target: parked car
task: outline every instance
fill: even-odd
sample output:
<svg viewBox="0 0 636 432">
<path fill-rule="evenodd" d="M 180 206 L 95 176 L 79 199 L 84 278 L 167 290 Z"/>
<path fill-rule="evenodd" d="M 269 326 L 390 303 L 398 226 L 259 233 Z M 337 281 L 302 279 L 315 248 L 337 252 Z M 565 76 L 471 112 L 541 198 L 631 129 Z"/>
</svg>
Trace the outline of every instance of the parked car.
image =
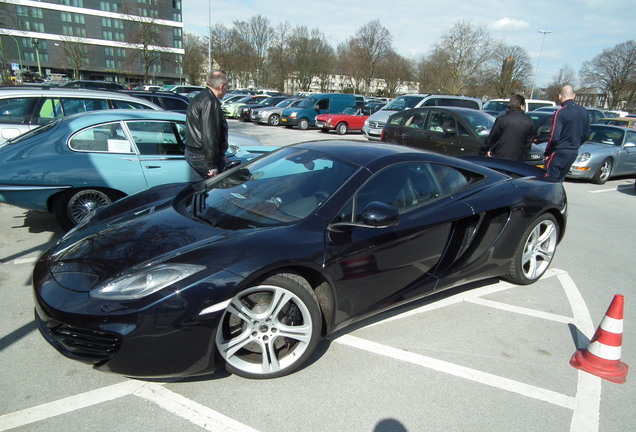
<svg viewBox="0 0 636 432">
<path fill-rule="evenodd" d="M 288 128 L 297 127 L 302 130 L 315 126 L 315 117 L 320 114 L 339 113 L 343 112 L 347 107 L 356 105 L 356 100 L 353 94 L 329 93 L 316 93 L 308 96 L 303 99 L 297 107 L 283 109 L 281 117 L 281 124 Z"/>
<path fill-rule="evenodd" d="M 316 126 L 322 132 L 327 133 L 332 130 L 335 130 L 339 135 L 343 135 L 350 131 L 359 131 L 361 130 L 365 120 L 371 115 L 371 109 L 366 107 L 348 107 L 342 113 L 336 114 L 321 114 L 317 116 L 315 120 Z"/>
<path fill-rule="evenodd" d="M 402 111 L 390 117 L 383 130 L 381 136 L 383 142 L 405 145 L 452 156 L 477 155 L 482 152 L 485 139 L 489 134 L 494 124 L 495 118 L 485 112 L 468 108 L 441 107 L 425 107 Z M 530 165 L 542 166 L 544 158 L 542 149 L 533 145 L 527 161 Z"/>
<path fill-rule="evenodd" d="M 532 111 L 526 113 L 533 121 L 534 132 L 533 143 L 541 143 L 546 142 L 549 140 L 552 128 L 552 125 L 554 117 L 554 113 L 547 111 Z"/>
<path fill-rule="evenodd" d="M 591 125 L 595 123 L 602 118 L 605 118 L 605 114 L 600 110 L 593 108 L 586 108 L 588 114 L 588 118 Z M 562 106 L 556 106 L 552 107 L 542 107 L 533 111 L 537 112 L 550 112 L 554 113 L 559 110 Z"/>
<path fill-rule="evenodd" d="M 221 108 L 227 118 L 235 118 L 239 117 L 241 108 L 246 105 L 255 105 L 261 102 L 269 96 L 263 95 L 249 95 L 242 98 L 232 102 L 226 103 L 221 105 Z"/>
<path fill-rule="evenodd" d="M 118 90 L 124 90 L 126 88 L 118 83 L 109 81 L 87 80 L 72 80 L 59 85 L 60 88 L 93 89 Z"/>
<path fill-rule="evenodd" d="M 266 98 L 259 101 L 258 103 L 245 105 L 240 109 L 239 116 L 240 120 L 247 122 L 251 121 L 251 113 L 253 109 L 258 109 L 272 106 L 276 106 L 276 105 L 284 100 L 289 98 L 289 96 L 283 96 L 270 96 Z"/>
<path fill-rule="evenodd" d="M 185 132 L 185 115 L 173 112 L 148 110 L 113 110 L 80 114 L 64 118 L 31 131 L 0 146 L 0 201 L 23 208 L 53 213 L 61 226 L 67 230 L 80 223 L 92 209 L 157 185 L 176 182 L 186 182 L 201 179 L 189 166 L 183 155 Z M 230 132 L 229 166 L 246 161 L 264 152 L 271 151 L 272 147 L 258 146 L 258 140 Z"/>
<path fill-rule="evenodd" d="M 483 110 L 488 113 L 496 117 L 506 112 L 508 108 L 509 99 L 492 99 L 483 104 Z M 545 107 L 552 107 L 556 106 L 555 102 L 547 100 L 526 99 L 524 110 L 526 112 L 534 111 L 538 108 Z"/>
<path fill-rule="evenodd" d="M 619 118 L 603 118 L 597 121 L 596 124 L 600 124 L 620 126 L 629 128 L 636 129 L 636 118 L 621 117 Z"/>
<path fill-rule="evenodd" d="M 302 102 L 303 98 L 292 97 L 284 100 L 272 107 L 256 108 L 251 111 L 251 118 L 252 122 L 263 123 L 272 126 L 279 126 L 283 109 L 290 107 L 296 107 Z"/>
<path fill-rule="evenodd" d="M 144 109 L 158 110 L 162 108 L 146 100 L 119 92 L 101 91 L 94 91 L 85 89 L 12 87 L 0 89 L 0 142 L 13 138 L 32 129 L 68 115 L 89 111 L 117 109 Z"/>
<path fill-rule="evenodd" d="M 122 90 L 124 93 L 147 100 L 159 106 L 166 111 L 172 111 L 186 114 L 190 100 L 189 98 L 180 94 L 172 92 L 158 91 L 130 90 Z"/>
<path fill-rule="evenodd" d="M 365 122 L 362 130 L 367 139 L 372 140 L 380 140 L 382 131 L 389 117 L 394 114 L 400 111 L 425 106 L 453 106 L 469 108 L 479 110 L 483 107 L 480 99 L 462 96 L 444 95 L 418 94 L 408 94 L 396 98 L 379 110 L 371 115 Z"/>
<path fill-rule="evenodd" d="M 64 356 L 94 365 L 96 369 L 133 377 L 160 377 L 208 374 L 223 365 L 231 373 L 250 378 L 275 378 L 294 372 L 312 357 L 320 338 L 377 313 L 468 282 L 500 276 L 518 285 L 536 282 L 550 266 L 566 226 L 566 195 L 562 184 L 534 180 L 542 171 L 524 164 L 478 157 L 471 162 L 398 146 L 321 140 L 287 146 L 211 179 L 190 185 L 164 185 L 126 198 L 94 212 L 82 225 L 50 248 L 35 264 L 33 279 L 37 327 L 44 338 Z M 486 166 L 502 168 L 503 173 Z"/>
<path fill-rule="evenodd" d="M 169 88 L 165 91 L 170 91 L 176 93 L 186 96 L 193 92 L 203 91 L 206 87 L 202 86 L 188 85 L 175 85 Z"/>
<path fill-rule="evenodd" d="M 226 94 L 222 100 L 221 101 L 222 104 L 231 103 L 231 102 L 235 102 L 246 97 L 244 94 Z"/>
<path fill-rule="evenodd" d="M 624 175 L 633 175 L 636 171 L 636 130 L 619 126 L 590 124 L 590 135 L 588 140 L 580 146 L 577 158 L 565 178 L 588 180 L 596 184 L 604 184 L 610 177 Z M 545 143 L 540 146 L 545 151 Z"/>
</svg>

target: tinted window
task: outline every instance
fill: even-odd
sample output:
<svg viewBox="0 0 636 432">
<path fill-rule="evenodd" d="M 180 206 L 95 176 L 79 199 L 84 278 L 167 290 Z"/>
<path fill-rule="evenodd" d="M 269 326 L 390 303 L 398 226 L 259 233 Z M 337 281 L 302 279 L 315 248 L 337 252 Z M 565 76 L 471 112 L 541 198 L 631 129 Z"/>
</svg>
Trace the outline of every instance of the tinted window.
<svg viewBox="0 0 636 432">
<path fill-rule="evenodd" d="M 73 136 L 69 142 L 69 146 L 72 150 L 81 151 L 119 153 L 132 153 L 132 148 L 119 122 L 115 123 L 105 124 L 95 126 L 82 131 Z"/>
<path fill-rule="evenodd" d="M 11 124 L 22 123 L 26 114 L 31 111 L 31 107 L 39 98 L 8 98 L 6 99 L 0 99 L 0 122 Z"/>
<path fill-rule="evenodd" d="M 112 102 L 114 106 L 115 109 L 152 109 L 152 108 L 137 102 L 126 101 L 120 100 L 113 100 Z"/>
<path fill-rule="evenodd" d="M 163 103 L 163 109 L 171 111 L 186 111 L 188 106 L 187 102 L 177 98 L 166 97 L 162 97 L 161 99 Z"/>
<path fill-rule="evenodd" d="M 84 112 L 108 109 L 107 101 L 103 99 L 75 98 L 61 98 L 60 101 L 63 111 L 66 116 Z"/>
<path fill-rule="evenodd" d="M 422 96 L 400 96 L 392 101 L 382 109 L 387 110 L 400 111 L 407 108 L 413 108 L 421 102 L 425 98 Z"/>
</svg>

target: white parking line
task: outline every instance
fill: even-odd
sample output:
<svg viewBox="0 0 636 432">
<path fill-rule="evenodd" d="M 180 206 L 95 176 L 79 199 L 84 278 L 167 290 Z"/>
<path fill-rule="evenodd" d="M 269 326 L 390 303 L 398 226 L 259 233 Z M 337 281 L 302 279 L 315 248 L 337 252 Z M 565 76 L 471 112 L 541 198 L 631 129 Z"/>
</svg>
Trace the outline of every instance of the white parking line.
<svg viewBox="0 0 636 432">
<path fill-rule="evenodd" d="M 611 188 L 613 189 L 607 189 L 597 190 L 589 191 L 589 193 L 600 193 L 611 192 L 615 192 L 616 190 L 616 188 Z"/>
</svg>

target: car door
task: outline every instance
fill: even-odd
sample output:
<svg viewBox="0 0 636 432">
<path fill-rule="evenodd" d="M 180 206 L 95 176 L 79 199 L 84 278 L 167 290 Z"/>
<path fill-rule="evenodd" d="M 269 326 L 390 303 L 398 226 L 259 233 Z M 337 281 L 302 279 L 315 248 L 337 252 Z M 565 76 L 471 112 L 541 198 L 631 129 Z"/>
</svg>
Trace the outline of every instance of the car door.
<svg viewBox="0 0 636 432">
<path fill-rule="evenodd" d="M 395 226 L 385 228 L 355 227 L 349 230 L 337 231 L 332 230 L 327 233 L 325 268 L 338 288 L 335 322 L 344 322 L 350 318 L 367 314 L 426 294 L 436 289 L 437 279 L 432 273 L 443 255 L 453 228 L 453 220 L 473 214 L 471 208 L 463 203 L 454 200 L 441 186 L 429 164 L 416 162 L 395 165 L 378 172 L 366 182 L 343 208 L 333 222 L 360 221 L 360 215 L 370 202 L 376 201 L 395 206 L 400 213 L 400 222 Z"/>
<path fill-rule="evenodd" d="M 431 151 L 435 151 L 435 144 L 430 139 L 424 128 L 428 111 L 422 110 L 409 110 L 403 117 L 394 135 L 395 141 L 402 145 L 404 145 L 419 148 Z"/>
<path fill-rule="evenodd" d="M 137 148 L 139 161 L 147 183 L 148 187 L 177 182 L 189 182 L 200 179 L 193 171 L 185 159 L 183 152 L 185 135 L 185 126 L 184 122 L 144 120 L 125 121 L 128 131 Z"/>
<path fill-rule="evenodd" d="M 614 175 L 628 174 L 634 174 L 636 171 L 636 132 L 626 131 L 624 142 L 621 148 L 616 166 L 613 172 Z"/>
<path fill-rule="evenodd" d="M 472 142 L 469 131 L 459 122 L 451 112 L 442 110 L 430 109 L 425 126 L 425 138 L 430 144 L 429 150 L 442 154 L 453 156 L 459 156 L 469 154 L 477 154 L 478 150 Z"/>
</svg>

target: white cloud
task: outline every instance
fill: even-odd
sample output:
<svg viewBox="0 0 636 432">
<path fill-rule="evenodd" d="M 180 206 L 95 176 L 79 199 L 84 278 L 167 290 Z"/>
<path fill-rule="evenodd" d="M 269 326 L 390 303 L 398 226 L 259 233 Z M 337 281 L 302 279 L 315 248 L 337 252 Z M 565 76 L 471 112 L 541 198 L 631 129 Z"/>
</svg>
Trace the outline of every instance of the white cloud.
<svg viewBox="0 0 636 432">
<path fill-rule="evenodd" d="M 490 27 L 494 30 L 524 30 L 530 27 L 530 25 L 527 21 L 510 18 L 506 17 L 507 18 L 502 18 L 490 24 Z"/>
</svg>

